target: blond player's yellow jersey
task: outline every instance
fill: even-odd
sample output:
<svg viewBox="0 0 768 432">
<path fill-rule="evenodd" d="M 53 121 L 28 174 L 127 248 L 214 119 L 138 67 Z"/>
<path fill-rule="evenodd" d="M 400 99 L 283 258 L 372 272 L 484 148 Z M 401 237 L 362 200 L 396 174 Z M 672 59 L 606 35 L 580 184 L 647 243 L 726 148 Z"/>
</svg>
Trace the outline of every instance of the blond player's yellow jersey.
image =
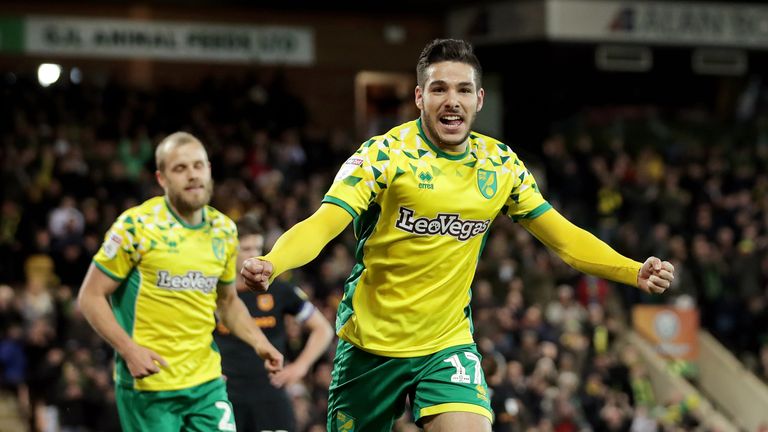
<svg viewBox="0 0 768 432">
<path fill-rule="evenodd" d="M 399 126 L 366 142 L 344 163 L 323 201 L 340 206 L 354 216 L 354 227 L 357 238 L 356 264 L 345 286 L 345 293 L 338 310 L 337 331 L 340 337 L 369 352 L 390 357 L 410 357 L 430 354 L 451 346 L 472 343 L 472 322 L 470 313 L 471 283 L 491 222 L 500 212 L 516 220 L 536 217 L 551 208 L 542 196 L 532 175 L 508 146 L 492 138 L 471 132 L 466 152 L 448 154 L 427 140 L 419 119 Z"/>
<path fill-rule="evenodd" d="M 94 264 L 112 279 L 120 282 L 120 286 L 111 296 L 112 309 L 120 326 L 139 344 L 159 353 L 170 364 L 158 373 L 139 380 L 133 380 L 123 358 L 116 356 L 115 377 L 117 384 L 140 390 L 161 391 L 187 388 L 221 376 L 221 359 L 213 340 L 217 291 L 217 285 L 234 282 L 236 275 L 237 234 L 235 224 L 226 216 L 208 205 L 203 209 L 203 221 L 194 227 L 186 224 L 172 210 L 164 197 L 156 197 L 124 212 L 111 227 L 102 246 L 94 258 Z"/>
</svg>

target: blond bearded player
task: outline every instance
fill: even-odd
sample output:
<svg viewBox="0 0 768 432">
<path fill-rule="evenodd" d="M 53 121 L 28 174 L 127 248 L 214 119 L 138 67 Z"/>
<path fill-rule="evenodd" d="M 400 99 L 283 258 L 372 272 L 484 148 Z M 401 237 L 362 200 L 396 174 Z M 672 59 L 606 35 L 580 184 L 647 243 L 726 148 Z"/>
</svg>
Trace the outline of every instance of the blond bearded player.
<svg viewBox="0 0 768 432">
<path fill-rule="evenodd" d="M 221 359 L 213 340 L 216 312 L 223 323 L 237 336 L 249 344 L 265 362 L 266 370 L 273 372 L 281 370 L 283 358 L 254 323 L 234 288 L 238 242 L 235 224 L 227 217 L 208 205 L 213 185 L 207 152 L 200 141 L 188 133 L 178 132 L 165 138 L 156 149 L 157 180 L 166 193 L 127 210 L 113 224 L 91 265 L 80 290 L 78 302 L 90 325 L 116 350 L 115 376 L 117 405 L 123 430 L 163 432 L 196 431 L 235 431 L 235 424 L 232 410 L 221 375 Z"/>
</svg>

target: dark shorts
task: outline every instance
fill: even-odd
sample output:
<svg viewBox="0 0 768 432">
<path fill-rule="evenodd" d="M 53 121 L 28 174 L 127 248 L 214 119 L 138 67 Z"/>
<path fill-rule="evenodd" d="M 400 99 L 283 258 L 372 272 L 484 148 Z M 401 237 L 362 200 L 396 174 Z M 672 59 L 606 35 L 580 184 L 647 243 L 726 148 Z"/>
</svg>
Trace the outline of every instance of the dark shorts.
<svg viewBox="0 0 768 432">
<path fill-rule="evenodd" d="M 232 432 L 236 430 L 232 406 L 228 400 L 225 384 L 221 378 L 216 379 L 187 389 L 168 391 L 140 391 L 116 386 L 116 400 L 122 428 L 124 432 L 178 432 L 182 430 L 186 432 L 200 432 L 223 431 Z"/>
<path fill-rule="evenodd" d="M 404 412 L 406 398 L 410 399 L 414 418 L 418 421 L 423 417 L 449 412 L 470 412 L 479 414 L 493 420 L 488 391 L 481 365 L 481 357 L 474 344 L 452 347 L 430 355 L 411 358 L 393 358 L 378 356 L 364 351 L 341 339 L 337 348 L 329 394 L 327 427 L 328 431 L 350 432 L 355 431 L 391 431 L 394 421 Z"/>
<path fill-rule="evenodd" d="M 246 397 L 231 397 L 238 432 L 260 432 L 264 431 L 283 432 L 291 432 L 296 430 L 294 413 L 292 403 L 286 392 L 281 389 L 271 388 L 270 399 L 258 399 Z"/>
</svg>

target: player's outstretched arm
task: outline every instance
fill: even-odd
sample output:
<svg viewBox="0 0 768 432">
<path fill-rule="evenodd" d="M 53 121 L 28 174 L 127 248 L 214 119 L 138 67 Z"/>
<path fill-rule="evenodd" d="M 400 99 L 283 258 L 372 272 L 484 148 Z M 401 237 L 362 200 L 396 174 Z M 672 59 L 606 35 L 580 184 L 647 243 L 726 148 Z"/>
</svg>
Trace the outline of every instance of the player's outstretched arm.
<svg viewBox="0 0 768 432">
<path fill-rule="evenodd" d="M 290 269 L 299 267 L 309 262 L 317 256 L 327 243 L 341 233 L 352 220 L 352 216 L 345 210 L 333 204 L 324 203 L 313 215 L 289 229 L 278 239 L 270 253 L 263 257 L 257 258 L 250 258 L 244 262 L 241 272 L 246 286 L 250 289 L 256 291 L 266 291 L 270 281 L 283 272 Z"/>
<path fill-rule="evenodd" d="M 313 313 L 303 324 L 310 332 L 307 342 L 304 348 L 295 361 L 287 366 L 281 371 L 271 377 L 271 383 L 277 387 L 280 387 L 297 382 L 303 378 L 317 359 L 325 353 L 333 339 L 334 333 L 332 326 L 319 310 L 315 309 Z"/>
<path fill-rule="evenodd" d="M 553 208 L 533 220 L 524 220 L 520 223 L 538 239 L 575 269 L 592 275 L 637 287 L 647 292 L 659 293 L 668 288 L 674 277 L 674 268 L 670 263 L 651 257 L 643 264 L 621 255 L 605 243 L 590 233 L 574 225 Z"/>
<path fill-rule="evenodd" d="M 126 362 L 128 368 L 133 378 L 142 378 L 160 372 L 160 366 L 168 366 L 167 362 L 158 354 L 147 348 L 136 344 L 117 322 L 106 298 L 119 287 L 119 283 L 108 276 L 92 263 L 89 268 L 78 295 L 78 305 L 84 316 L 97 333 L 111 345 Z"/>
<path fill-rule="evenodd" d="M 254 322 L 245 305 L 236 293 L 235 284 L 230 284 L 220 284 L 217 288 L 217 312 L 222 322 L 233 334 L 253 347 L 256 352 L 265 362 L 265 367 L 268 372 L 277 372 L 283 368 L 283 356 L 269 341 L 261 330 Z"/>
</svg>

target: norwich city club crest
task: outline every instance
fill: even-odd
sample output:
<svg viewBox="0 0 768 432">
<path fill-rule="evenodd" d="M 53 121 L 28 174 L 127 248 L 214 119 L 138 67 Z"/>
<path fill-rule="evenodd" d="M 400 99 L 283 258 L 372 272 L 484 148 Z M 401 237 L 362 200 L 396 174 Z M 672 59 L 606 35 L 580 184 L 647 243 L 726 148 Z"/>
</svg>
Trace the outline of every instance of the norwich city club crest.
<svg viewBox="0 0 768 432">
<path fill-rule="evenodd" d="M 336 428 L 338 432 L 354 432 L 355 426 L 355 419 L 352 417 L 342 412 L 338 411 L 336 414 Z"/>
<path fill-rule="evenodd" d="M 225 243 L 223 239 L 219 238 L 214 238 L 212 241 L 212 249 L 215 256 L 218 260 L 223 260 L 225 256 Z"/>
<path fill-rule="evenodd" d="M 490 199 L 494 196 L 497 190 L 497 176 L 495 171 L 491 171 L 487 170 L 479 169 L 477 175 L 477 181 L 478 187 L 481 193 L 485 198 Z"/>
</svg>

